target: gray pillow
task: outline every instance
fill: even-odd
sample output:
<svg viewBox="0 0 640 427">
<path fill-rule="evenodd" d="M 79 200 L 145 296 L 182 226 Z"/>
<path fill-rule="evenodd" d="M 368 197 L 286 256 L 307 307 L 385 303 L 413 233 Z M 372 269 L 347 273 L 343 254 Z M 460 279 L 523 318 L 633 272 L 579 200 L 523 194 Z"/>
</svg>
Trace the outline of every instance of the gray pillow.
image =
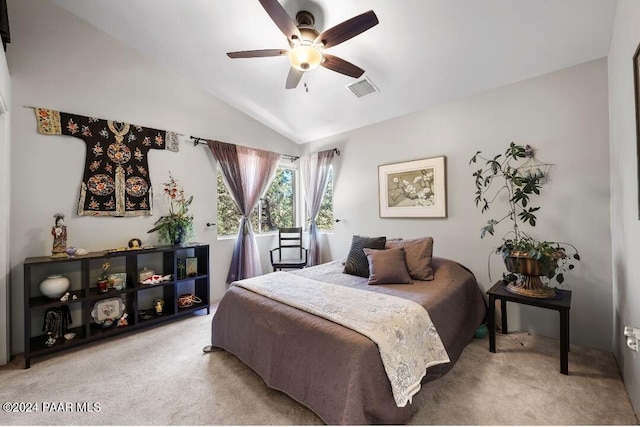
<svg viewBox="0 0 640 427">
<path fill-rule="evenodd" d="M 433 237 L 423 237 L 421 238 L 411 239 L 396 241 L 389 241 L 386 245 L 387 248 L 404 248 L 406 255 L 406 262 L 409 273 L 412 278 L 416 280 L 433 280 L 433 269 L 431 265 L 432 261 L 433 245 Z"/>
<path fill-rule="evenodd" d="M 365 248 L 363 250 L 367 257 L 369 265 L 369 270 L 370 274 L 368 283 L 371 285 L 388 284 L 408 284 L 412 283 L 405 260 L 405 252 L 403 248 L 379 250 Z"/>
<path fill-rule="evenodd" d="M 355 275 L 363 277 L 369 277 L 369 263 L 363 250 L 364 248 L 379 249 L 385 249 L 386 237 L 366 237 L 355 235 L 352 238 L 352 242 L 350 250 L 345 263 L 343 273 Z"/>
</svg>

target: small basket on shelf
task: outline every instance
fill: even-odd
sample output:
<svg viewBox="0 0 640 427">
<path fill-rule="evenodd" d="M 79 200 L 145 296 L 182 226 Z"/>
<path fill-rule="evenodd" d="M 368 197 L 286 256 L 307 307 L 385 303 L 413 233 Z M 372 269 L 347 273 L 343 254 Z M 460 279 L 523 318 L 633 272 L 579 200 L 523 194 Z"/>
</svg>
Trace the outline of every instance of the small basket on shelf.
<svg viewBox="0 0 640 427">
<path fill-rule="evenodd" d="M 200 298 L 192 294 L 181 294 L 178 298 L 177 304 L 178 303 L 178 308 L 187 308 L 191 307 L 195 304 L 201 303 L 202 301 Z"/>
</svg>

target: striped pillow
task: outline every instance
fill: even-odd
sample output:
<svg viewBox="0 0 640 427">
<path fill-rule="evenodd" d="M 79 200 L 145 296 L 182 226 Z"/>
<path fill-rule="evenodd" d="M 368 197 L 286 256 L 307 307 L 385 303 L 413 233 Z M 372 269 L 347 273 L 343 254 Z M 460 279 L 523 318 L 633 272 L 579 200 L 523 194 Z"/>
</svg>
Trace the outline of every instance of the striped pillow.
<svg viewBox="0 0 640 427">
<path fill-rule="evenodd" d="M 355 235 L 352 238 L 352 242 L 350 250 L 345 263 L 343 273 L 369 278 L 369 265 L 368 260 L 363 250 L 364 248 L 377 249 L 385 249 L 386 237 L 366 237 Z"/>
</svg>

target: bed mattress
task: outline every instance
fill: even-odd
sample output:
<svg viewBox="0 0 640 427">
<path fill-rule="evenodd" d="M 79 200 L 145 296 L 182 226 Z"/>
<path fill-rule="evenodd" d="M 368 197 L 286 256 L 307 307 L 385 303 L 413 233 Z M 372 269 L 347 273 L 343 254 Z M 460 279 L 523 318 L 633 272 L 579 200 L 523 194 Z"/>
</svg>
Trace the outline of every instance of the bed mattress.
<svg viewBox="0 0 640 427">
<path fill-rule="evenodd" d="M 394 400 L 392 390 L 375 343 L 361 334 L 325 319 L 278 302 L 237 286 L 231 286 L 220 302 L 212 321 L 212 345 L 229 351 L 258 373 L 269 387 L 282 391 L 313 411 L 328 424 L 405 424 L 417 410 L 414 405 L 398 407 Z M 411 300 L 423 306 L 428 312 L 452 362 L 428 367 L 423 383 L 440 377 L 451 369 L 483 320 L 487 305 L 472 273 L 460 264 L 447 259 L 434 257 L 432 263 L 434 270 L 434 281 L 415 281 L 411 284 L 368 285 L 366 278 L 344 274 L 342 262 L 337 261 L 289 273 L 320 281 L 394 295 Z"/>
</svg>

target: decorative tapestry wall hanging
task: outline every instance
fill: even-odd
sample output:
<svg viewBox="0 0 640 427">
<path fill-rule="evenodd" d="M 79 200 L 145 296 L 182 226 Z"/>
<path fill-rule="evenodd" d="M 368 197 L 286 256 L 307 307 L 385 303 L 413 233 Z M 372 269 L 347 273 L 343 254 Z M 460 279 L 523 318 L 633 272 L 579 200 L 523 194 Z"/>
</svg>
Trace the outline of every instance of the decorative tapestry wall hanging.
<svg viewBox="0 0 640 427">
<path fill-rule="evenodd" d="M 152 189 L 149 174 L 147 155 L 150 149 L 165 149 L 178 152 L 178 137 L 177 133 L 108 120 L 100 119 L 39 108 L 34 108 L 38 126 L 38 132 L 45 135 L 64 135 L 76 137 L 85 141 L 87 147 L 85 165 L 78 206 L 78 216 L 131 216 L 150 215 L 152 207 Z"/>
</svg>

